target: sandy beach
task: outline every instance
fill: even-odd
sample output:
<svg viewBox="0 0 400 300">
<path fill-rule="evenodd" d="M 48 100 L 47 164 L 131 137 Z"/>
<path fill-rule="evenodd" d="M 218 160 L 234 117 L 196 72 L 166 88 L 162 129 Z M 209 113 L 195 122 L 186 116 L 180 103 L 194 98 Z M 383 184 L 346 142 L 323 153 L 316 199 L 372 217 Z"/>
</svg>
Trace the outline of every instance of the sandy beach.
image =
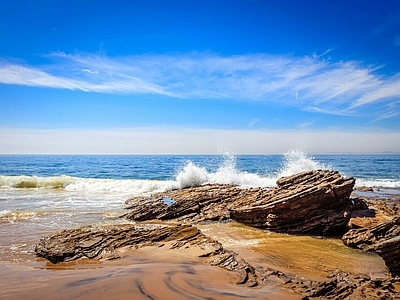
<svg viewBox="0 0 400 300">
<path fill-rule="evenodd" d="M 205 251 L 197 247 L 172 249 L 168 243 L 161 246 L 150 246 L 137 249 L 126 247 L 117 251 L 122 258 L 110 261 L 99 261 L 83 259 L 74 262 L 55 265 L 45 260 L 32 257 L 30 261 L 15 263 L 0 263 L 0 280 L 3 286 L 0 292 L 0 298 L 9 299 L 45 299 L 54 294 L 54 299 L 210 299 L 302 299 L 300 295 L 283 286 L 283 281 L 276 279 L 261 287 L 250 287 L 238 284 L 239 274 L 207 264 L 207 259 L 197 257 Z M 236 252 L 257 267 L 280 269 L 293 275 L 322 281 L 329 274 L 337 269 L 354 273 L 365 273 L 375 278 L 384 277 L 388 274 L 383 261 L 378 255 L 365 253 L 344 246 L 340 240 L 313 237 L 278 234 L 234 223 L 222 223 L 199 226 L 202 232 L 220 241 L 223 246 Z"/>
<path fill-rule="evenodd" d="M 323 181 L 297 185 L 288 179 L 277 181 L 280 185 L 276 187 L 256 187 L 239 188 L 235 185 L 207 184 L 181 189 L 164 188 L 181 181 L 140 179 L 136 180 L 86 178 L 62 176 L 32 177 L 3 175 L 0 241 L 0 299 L 232 299 L 301 299 L 308 295 L 314 300 L 328 285 L 331 299 L 342 290 L 341 299 L 354 299 L 367 295 L 372 299 L 381 299 L 378 294 L 396 295 L 400 293 L 399 280 L 391 280 L 387 264 L 376 252 L 368 252 L 346 246 L 341 239 L 343 233 L 351 228 L 370 226 L 389 220 L 399 214 L 399 190 L 395 187 L 352 187 L 353 180 L 337 178 L 344 188 L 335 188 Z M 237 208 L 255 203 L 261 208 L 268 204 L 269 199 L 275 199 L 273 204 L 294 205 L 281 212 L 286 221 L 276 224 L 276 230 L 253 226 L 232 217 L 227 209 L 235 201 Z M 152 239 L 152 228 L 177 227 L 176 223 L 201 234 L 198 240 L 182 239 Z M 206 175 L 211 177 L 217 174 L 221 176 L 270 182 L 273 178 L 239 172 L 234 167 Z M 77 239 L 62 238 L 44 246 L 41 258 L 36 255 L 35 247 L 48 238 L 61 232 L 78 232 Z M 62 253 L 69 253 L 68 246 L 71 241 L 73 251 L 85 248 L 89 251 L 58 260 L 52 260 L 45 252 L 63 248 Z M 202 170 L 189 162 L 177 178 L 189 182 L 199 174 L 191 171 Z M 121 240 L 125 241 L 112 249 L 92 249 L 90 245 L 105 245 L 107 240 Z M 340 224 L 336 235 L 324 234 L 324 228 L 328 228 L 333 224 Z M 335 172 L 307 171 L 304 176 L 323 174 L 327 176 L 339 176 Z M 335 214 L 324 209 L 334 203 L 344 203 Z M 106 260 L 100 255 L 86 256 L 88 252 L 101 253 L 112 253 L 113 260 Z M 299 211 L 311 221 L 307 223 L 298 222 Z M 202 247 L 204 239 L 211 239 L 210 249 Z M 107 158 L 118 173 L 121 165 Z M 302 193 L 305 203 L 295 202 L 298 193 Z M 18 187 L 26 183 L 35 184 L 35 187 Z M 347 194 L 338 200 L 338 194 L 345 190 Z M 353 208 L 357 216 L 349 218 Z M 88 237 L 79 236 L 79 232 L 88 233 Z M 374 284 L 382 284 L 383 288 L 375 288 Z M 288 231 L 278 231 L 281 225 Z M 216 242 L 221 248 L 212 249 Z M 158 164 L 166 158 L 158 157 Z M 112 234 L 106 228 L 115 228 Z M 165 211 L 172 216 L 166 219 Z M 371 217 L 363 217 L 365 212 Z M 153 192 L 161 188 L 161 192 Z"/>
</svg>

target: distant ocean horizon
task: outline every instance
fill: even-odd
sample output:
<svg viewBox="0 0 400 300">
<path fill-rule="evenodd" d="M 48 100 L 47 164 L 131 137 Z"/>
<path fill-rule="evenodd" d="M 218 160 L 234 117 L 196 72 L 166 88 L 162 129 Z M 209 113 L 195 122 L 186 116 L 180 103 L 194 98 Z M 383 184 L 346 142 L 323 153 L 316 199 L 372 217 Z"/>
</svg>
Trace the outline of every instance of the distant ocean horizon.
<svg viewBox="0 0 400 300">
<path fill-rule="evenodd" d="M 280 177 L 294 174 L 303 171 L 317 169 L 331 169 L 339 171 L 343 176 L 354 177 L 359 181 L 357 185 L 380 186 L 398 188 L 400 179 L 400 154 L 317 154 L 311 155 L 299 150 L 292 150 L 280 155 L 276 154 L 268 155 L 234 155 L 229 153 L 220 155 L 184 154 L 177 155 L 163 154 L 47 154 L 0 154 L 0 187 L 41 187 L 42 182 L 47 181 L 46 188 L 51 187 L 50 178 L 58 181 L 56 188 L 69 186 L 73 177 L 78 178 L 106 179 L 167 180 L 188 179 L 191 186 L 190 181 L 196 179 L 189 176 L 193 176 L 200 180 L 197 184 L 201 184 L 206 182 L 268 187 L 274 185 L 274 181 Z M 176 188 L 185 187 L 185 182 L 179 182 Z M 27 184 L 32 186 L 23 186 L 19 179 Z M 185 169 L 188 173 L 183 175 Z M 66 177 L 70 179 L 63 182 Z"/>
<path fill-rule="evenodd" d="M 255 187 L 274 187 L 278 178 L 309 170 L 322 169 L 331 169 L 339 171 L 343 176 L 356 178 L 356 186 L 367 186 L 400 192 L 400 155 L 393 154 L 377 155 L 310 155 L 298 150 L 293 150 L 281 155 L 90 155 L 0 155 L 0 261 L 18 261 L 32 257 L 35 245 L 41 237 L 60 229 L 99 224 L 113 224 L 127 221 L 118 217 L 125 213 L 124 202 L 131 197 L 210 183 L 239 185 L 244 188 Z"/>
</svg>

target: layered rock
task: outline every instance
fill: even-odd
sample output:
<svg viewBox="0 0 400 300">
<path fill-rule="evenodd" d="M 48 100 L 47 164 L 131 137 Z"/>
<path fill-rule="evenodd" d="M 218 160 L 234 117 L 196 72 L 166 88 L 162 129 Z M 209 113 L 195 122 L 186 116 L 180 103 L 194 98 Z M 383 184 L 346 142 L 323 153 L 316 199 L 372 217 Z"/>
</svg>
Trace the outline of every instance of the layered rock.
<svg viewBox="0 0 400 300">
<path fill-rule="evenodd" d="M 277 181 L 277 187 L 270 189 L 257 188 L 245 189 L 229 185 L 207 185 L 155 194 L 149 197 L 137 197 L 126 201 L 131 212 L 125 215 L 127 219 L 142 221 L 154 219 L 165 220 L 176 220 L 184 222 L 195 222 L 233 219 L 252 226 L 264 228 L 279 232 L 319 234 L 338 234 L 346 231 L 346 225 L 350 218 L 350 212 L 364 207 L 362 202 L 355 199 L 349 199 L 355 182 L 355 178 L 344 178 L 337 171 L 319 170 L 305 172 L 289 177 L 283 177 Z"/>
<path fill-rule="evenodd" d="M 393 284 L 399 283 L 400 279 L 372 279 L 367 275 L 359 274 L 355 275 L 337 271 L 332 274 L 325 280 L 319 281 L 306 279 L 268 267 L 260 266 L 254 267 L 238 254 L 224 247 L 218 242 L 206 236 L 197 227 L 185 225 L 143 224 L 139 225 L 125 224 L 82 228 L 69 230 L 63 230 L 57 233 L 41 239 L 35 250 L 38 256 L 43 257 L 54 263 L 67 262 L 82 258 L 101 260 L 113 259 L 119 257 L 116 251 L 119 247 L 132 246 L 136 247 L 157 246 L 162 247 L 168 244 L 171 249 L 194 247 L 198 247 L 203 250 L 199 256 L 213 266 L 217 266 L 239 274 L 238 284 L 245 284 L 250 287 L 275 284 L 284 286 L 303 296 L 303 299 L 315 298 L 332 299 L 398 299 L 400 296 Z"/>
<path fill-rule="evenodd" d="M 236 272 L 240 275 L 238 283 L 242 284 L 246 283 L 250 286 L 258 285 L 258 279 L 254 268 L 241 258 L 234 252 L 223 248 L 221 244 L 213 239 L 204 235 L 197 227 L 188 225 L 154 224 L 142 224 L 138 225 L 128 224 L 121 224 L 117 225 L 111 225 L 81 228 L 77 229 L 63 230 L 52 235 L 42 238 L 35 248 L 36 255 L 56 264 L 82 259 L 107 260 L 120 258 L 117 250 L 122 247 L 131 246 L 136 247 L 157 246 L 162 247 L 166 244 L 169 243 L 171 249 L 194 247 L 198 247 L 201 251 L 200 257 L 208 259 L 211 265 L 218 266 L 228 270 Z"/>
<path fill-rule="evenodd" d="M 236 203 L 230 210 L 232 217 L 240 222 L 254 226 L 267 228 L 274 231 L 292 233 L 323 234 L 338 234 L 346 229 L 346 225 L 350 218 L 351 212 L 360 208 L 363 204 L 356 199 L 349 199 L 355 183 L 355 178 L 344 178 L 337 171 L 323 170 L 303 172 L 292 176 L 280 178 L 277 182 L 277 187 L 270 192 L 268 196 L 254 202 L 248 203 Z"/>
<path fill-rule="evenodd" d="M 185 222 L 218 221 L 226 220 L 230 218 L 228 206 L 242 197 L 247 199 L 254 198 L 257 193 L 267 193 L 260 188 L 247 190 L 231 185 L 208 184 L 200 186 L 187 188 L 154 194 L 148 197 L 141 196 L 132 198 L 126 201 L 127 208 L 131 211 L 123 217 L 136 221 L 144 221 L 153 219 L 164 220 L 177 220 Z"/>
<path fill-rule="evenodd" d="M 353 229 L 343 235 L 342 240 L 344 244 L 350 247 L 361 249 L 368 251 L 375 251 L 384 259 L 385 263 L 393 277 L 400 276 L 400 215 L 391 220 L 372 227 Z"/>
<path fill-rule="evenodd" d="M 113 225 L 92 227 L 92 226 L 77 229 L 63 230 L 55 234 L 42 238 L 35 248 L 36 255 L 47 259 L 53 263 L 69 262 L 80 258 L 99 259 L 105 260 L 110 259 L 119 258 L 116 249 L 126 246 L 137 246 L 152 245 L 158 243 L 171 241 L 175 241 L 179 247 L 192 242 L 198 245 L 207 244 L 209 249 L 216 251 L 220 250 L 221 245 L 217 242 L 204 236 L 197 228 L 187 225 L 143 224 L 139 225 L 127 224 L 121 224 L 117 225 Z"/>
</svg>

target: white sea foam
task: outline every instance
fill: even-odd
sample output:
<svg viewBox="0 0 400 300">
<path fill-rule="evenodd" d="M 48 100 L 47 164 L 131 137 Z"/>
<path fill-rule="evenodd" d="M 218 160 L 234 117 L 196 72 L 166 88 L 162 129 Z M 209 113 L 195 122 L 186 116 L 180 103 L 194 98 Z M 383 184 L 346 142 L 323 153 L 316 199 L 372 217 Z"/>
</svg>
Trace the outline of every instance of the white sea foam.
<svg viewBox="0 0 400 300">
<path fill-rule="evenodd" d="M 192 186 L 196 186 L 207 183 L 224 184 L 232 184 L 244 187 L 274 187 L 278 178 L 295 174 L 304 171 L 323 169 L 329 168 L 329 167 L 318 162 L 303 152 L 297 150 L 293 150 L 286 153 L 284 162 L 282 167 L 277 173 L 265 175 L 250 173 L 238 170 L 236 164 L 236 157 L 233 155 L 226 155 L 223 162 L 216 172 L 208 172 L 205 168 L 198 166 L 191 162 L 188 163 L 176 177 L 178 184 L 181 188 Z"/>
<path fill-rule="evenodd" d="M 35 217 L 40 213 L 32 211 L 14 210 L 2 210 L 4 211 L 0 211 L 0 223 L 3 222 L 16 222 L 22 220 L 27 220 Z"/>
<path fill-rule="evenodd" d="M 176 181 L 167 180 L 163 181 L 159 180 L 149 180 L 109 179 L 88 179 L 78 178 L 76 182 L 65 187 L 65 190 L 70 191 L 78 191 L 103 193 L 120 193 L 133 195 L 137 195 L 149 193 L 160 192 L 178 188 Z"/>
<path fill-rule="evenodd" d="M 219 168 L 214 172 L 209 172 L 203 167 L 197 166 L 192 162 L 188 162 L 182 170 L 176 177 L 177 184 L 181 188 L 196 186 L 208 183 L 217 184 L 230 184 L 239 185 L 244 187 L 259 186 L 271 186 L 275 183 L 273 179 L 246 172 L 239 171 L 236 166 L 236 157 L 232 155 L 226 155 L 225 159 Z"/>
<path fill-rule="evenodd" d="M 145 180 L 123 179 L 107 179 L 81 178 L 62 175 L 62 176 L 49 177 L 27 176 L 0 176 L 0 188 L 5 189 L 9 189 L 13 188 L 18 189 L 62 189 L 69 191 L 95 192 L 100 193 L 104 192 L 115 193 L 140 194 L 152 192 L 160 192 L 172 189 L 175 189 L 179 187 L 176 181 Z"/>
<path fill-rule="evenodd" d="M 295 174 L 304 171 L 322 169 L 333 169 L 333 167 L 319 162 L 302 151 L 296 150 L 292 150 L 284 154 L 284 159 L 281 166 L 277 171 L 267 174 L 261 174 L 245 172 L 238 169 L 236 156 L 227 154 L 219 167 L 214 171 L 208 171 L 205 167 L 197 165 L 189 160 L 184 167 L 178 172 L 174 179 L 168 180 L 103 179 L 73 177 L 64 175 L 51 177 L 27 176 L 0 176 L 0 189 L 40 189 L 53 190 L 51 189 L 98 194 L 116 194 L 124 196 L 147 194 L 192 186 L 197 186 L 208 183 L 217 184 L 231 184 L 238 185 L 242 187 L 272 187 L 276 185 L 276 180 L 281 177 Z M 390 188 L 400 188 L 400 181 L 392 180 L 369 180 L 357 178 L 356 186 L 380 186 Z"/>
<path fill-rule="evenodd" d="M 195 165 L 195 164 L 190 161 L 176 177 L 176 180 L 180 188 L 198 186 L 205 183 L 209 182 L 209 175 L 210 175 L 204 167 L 200 167 Z"/>
<path fill-rule="evenodd" d="M 358 179 L 357 178 L 355 187 L 360 187 L 364 186 L 371 187 L 375 187 L 394 188 L 400 188 L 400 181 L 392 180 L 382 180 L 384 179 L 378 180 Z"/>
<path fill-rule="evenodd" d="M 283 166 L 279 172 L 278 177 L 288 176 L 305 171 L 315 170 L 322 169 L 331 169 L 331 167 L 326 165 L 322 164 L 302 151 L 294 149 L 295 150 L 291 150 L 284 154 L 285 161 Z"/>
</svg>

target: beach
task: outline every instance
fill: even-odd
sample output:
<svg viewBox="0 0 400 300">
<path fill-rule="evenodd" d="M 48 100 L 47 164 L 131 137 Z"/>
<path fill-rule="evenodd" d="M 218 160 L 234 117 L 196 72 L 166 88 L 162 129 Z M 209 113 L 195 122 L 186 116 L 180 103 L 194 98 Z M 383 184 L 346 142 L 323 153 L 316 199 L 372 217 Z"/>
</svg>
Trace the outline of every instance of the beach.
<svg viewBox="0 0 400 300">
<path fill-rule="evenodd" d="M 268 285 L 260 287 L 248 287 L 238 284 L 238 274 L 210 265 L 198 256 L 202 251 L 196 247 L 188 249 L 170 249 L 168 244 L 161 247 L 153 246 L 136 249 L 123 248 L 118 251 L 123 258 L 111 261 L 96 261 L 85 259 L 74 262 L 55 265 L 43 259 L 31 257 L 31 261 L 1 264 L 0 279 L 4 286 L 0 294 L 1 298 L 16 299 L 43 299 L 55 294 L 58 299 L 129 299 L 133 298 L 138 299 L 266 299 L 302 299 L 299 295 L 282 286 L 281 280 L 271 281 Z M 323 280 L 336 269 L 353 273 L 363 273 L 375 278 L 387 277 L 387 271 L 383 261 L 377 254 L 370 254 L 344 246 L 340 239 L 331 239 L 271 233 L 234 223 L 199 226 L 204 233 L 218 240 L 226 247 L 235 251 L 255 266 L 271 267 L 295 274 L 302 277 L 317 280 Z"/>
<path fill-rule="evenodd" d="M 124 247 L 117 250 L 121 258 L 107 261 L 83 259 L 56 265 L 36 256 L 34 249 L 41 238 L 60 230 L 96 225 L 120 224 L 132 222 L 118 217 L 126 212 L 124 202 L 133 195 L 149 195 L 156 192 L 165 191 L 196 181 L 201 184 L 214 180 L 220 183 L 247 186 L 272 185 L 280 175 L 321 167 L 340 168 L 347 165 L 346 175 L 353 169 L 361 170 L 360 161 L 369 164 L 369 170 L 362 170 L 369 175 L 356 179 L 364 186 L 370 184 L 370 192 L 355 192 L 373 201 L 399 199 L 399 173 L 394 166 L 387 173 L 381 165 L 382 160 L 386 160 L 387 164 L 398 165 L 399 156 L 382 156 L 345 157 L 345 164 L 340 157 L 332 156 L 317 159 L 301 153 L 275 157 L 178 157 L 133 157 L 140 164 L 135 166 L 131 157 L 122 157 L 119 161 L 114 157 L 66 157 L 64 162 L 52 157 L 36 157 L 34 167 L 30 156 L 30 165 L 26 163 L 28 157 L 8 157 L 8 165 L 3 163 L 1 172 L 0 279 L 3 287 L 0 293 L 0 298 L 15 299 L 41 299 L 45 298 L 66 299 L 211 299 L 302 299 L 301 295 L 286 286 L 283 279 L 271 276 L 266 284 L 254 287 L 237 283 L 240 277 L 237 273 L 209 264 L 209 259 L 199 257 L 203 250 L 195 246 L 173 249 L 167 243 L 142 247 Z M 202 233 L 221 243 L 223 247 L 232 251 L 256 268 L 273 269 L 300 278 L 321 281 L 337 270 L 350 273 L 366 274 L 374 279 L 388 277 L 388 271 L 380 255 L 346 247 L 338 237 L 306 236 L 277 233 L 244 225 L 236 222 L 213 222 L 196 225 Z M 112 164 L 105 172 L 105 162 Z M 348 165 L 353 159 L 353 166 Z M 85 170 L 86 176 L 79 169 Z"/>
</svg>

